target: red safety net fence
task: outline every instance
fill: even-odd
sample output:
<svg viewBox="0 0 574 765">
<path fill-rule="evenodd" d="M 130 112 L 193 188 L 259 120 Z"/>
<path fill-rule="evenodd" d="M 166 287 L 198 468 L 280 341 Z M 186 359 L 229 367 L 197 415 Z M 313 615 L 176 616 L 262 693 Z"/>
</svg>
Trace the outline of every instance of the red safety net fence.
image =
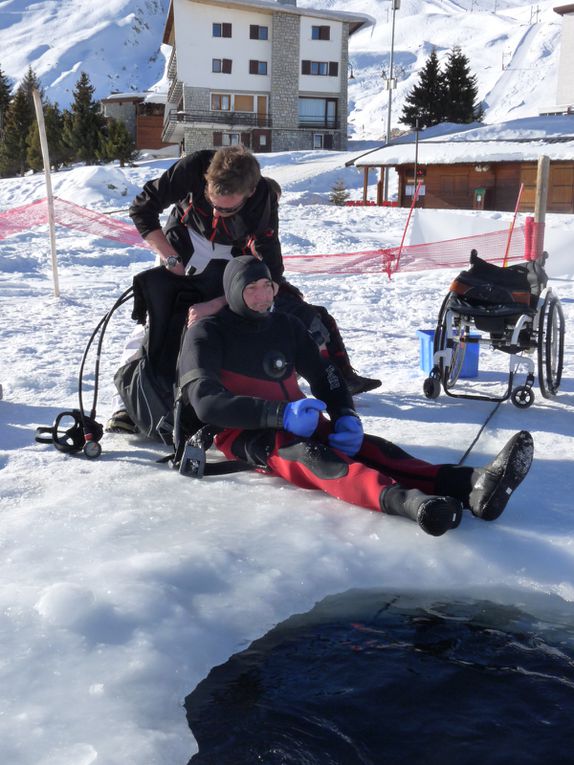
<svg viewBox="0 0 574 765">
<path fill-rule="evenodd" d="M 508 230 L 485 233 L 456 239 L 399 247 L 385 248 L 360 252 L 304 256 L 284 256 L 285 267 L 288 271 L 298 273 L 361 274 L 370 273 L 386 273 L 390 276 L 397 271 L 402 272 L 444 268 L 463 268 L 468 265 L 471 251 L 475 249 L 480 257 L 490 262 L 501 264 L 505 259 L 509 262 L 524 260 L 528 251 L 526 236 L 526 226 L 515 227 L 510 238 Z"/>
<path fill-rule="evenodd" d="M 96 212 L 67 201 L 54 197 L 54 216 L 56 225 L 85 232 L 92 235 L 113 240 L 126 244 L 148 247 L 132 224 L 122 222 L 112 218 L 108 215 Z M 0 213 L 0 240 L 12 235 L 26 231 L 32 228 L 48 224 L 48 207 L 46 198 L 29 204 Z"/>
<path fill-rule="evenodd" d="M 437 242 L 348 253 L 299 255 L 284 255 L 286 271 L 297 273 L 348 274 L 385 273 L 390 276 L 397 271 L 403 272 L 443 268 L 463 268 L 468 264 L 471 250 L 475 249 L 482 258 L 491 262 L 510 262 L 532 258 L 533 244 L 540 236 L 530 218 L 525 225 L 508 230 L 504 230 Z M 54 198 L 55 221 L 57 225 L 78 230 L 92 235 L 117 241 L 128 245 L 147 246 L 131 223 L 126 223 L 59 198 Z M 37 226 L 47 225 L 48 221 L 47 201 L 43 199 L 24 206 L 0 213 L 0 240 Z"/>
</svg>

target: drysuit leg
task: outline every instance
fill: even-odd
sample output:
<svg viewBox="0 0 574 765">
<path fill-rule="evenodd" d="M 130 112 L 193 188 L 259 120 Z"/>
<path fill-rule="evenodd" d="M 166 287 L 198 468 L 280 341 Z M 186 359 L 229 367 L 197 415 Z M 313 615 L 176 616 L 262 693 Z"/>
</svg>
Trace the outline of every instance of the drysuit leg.
<svg viewBox="0 0 574 765">
<path fill-rule="evenodd" d="M 353 459 L 317 440 L 300 438 L 284 431 L 265 430 L 253 431 L 227 430 L 215 437 L 216 446 L 230 459 L 242 459 L 272 475 L 278 476 L 299 487 L 309 489 L 319 489 L 330 495 L 356 505 L 377 511 L 381 511 L 381 494 L 384 489 L 393 484 L 393 480 L 380 471 Z"/>
</svg>

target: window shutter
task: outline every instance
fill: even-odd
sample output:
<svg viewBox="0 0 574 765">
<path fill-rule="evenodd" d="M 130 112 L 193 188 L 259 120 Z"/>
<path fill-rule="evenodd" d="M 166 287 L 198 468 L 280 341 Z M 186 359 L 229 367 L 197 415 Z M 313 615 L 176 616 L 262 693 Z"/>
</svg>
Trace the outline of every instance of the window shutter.
<svg viewBox="0 0 574 765">
<path fill-rule="evenodd" d="M 329 62 L 329 76 L 338 76 L 338 62 Z"/>
<path fill-rule="evenodd" d="M 321 26 L 320 29 L 320 39 L 323 40 L 330 40 L 330 27 L 328 26 Z"/>
<path fill-rule="evenodd" d="M 258 39 L 259 33 L 259 29 L 258 25 L 250 25 L 250 39 Z"/>
<path fill-rule="evenodd" d="M 228 59 L 222 59 L 222 72 L 225 73 L 229 73 L 229 75 L 232 71 L 232 60 Z"/>
<path fill-rule="evenodd" d="M 255 60 L 250 60 L 249 63 L 249 73 L 252 74 L 257 74 L 258 72 L 258 62 Z"/>
<path fill-rule="evenodd" d="M 248 132 L 244 132 L 240 134 L 241 142 L 246 148 L 251 148 L 251 134 Z"/>
<path fill-rule="evenodd" d="M 222 37 L 231 38 L 232 36 L 232 27 L 231 23 L 223 23 L 222 26 Z"/>
<path fill-rule="evenodd" d="M 303 60 L 302 63 L 302 73 L 303 75 L 307 75 L 311 73 L 311 64 L 310 60 Z"/>
<path fill-rule="evenodd" d="M 222 145 L 222 133 L 220 132 L 214 132 L 213 135 L 213 146 L 216 147 L 221 147 Z"/>
</svg>

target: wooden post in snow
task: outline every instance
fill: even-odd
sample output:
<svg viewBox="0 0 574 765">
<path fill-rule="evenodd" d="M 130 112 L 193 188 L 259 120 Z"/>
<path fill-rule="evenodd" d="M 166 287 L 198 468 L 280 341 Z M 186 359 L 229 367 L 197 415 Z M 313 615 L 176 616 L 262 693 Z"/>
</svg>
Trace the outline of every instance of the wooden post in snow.
<svg viewBox="0 0 574 765">
<path fill-rule="evenodd" d="M 536 190 L 534 216 L 534 234 L 535 238 L 534 249 L 534 254 L 536 259 L 541 257 L 544 247 L 544 233 L 549 180 L 549 171 L 550 161 L 548 156 L 542 155 L 538 161 Z"/>
<path fill-rule="evenodd" d="M 40 94 L 35 87 L 32 92 L 38 125 L 40 142 L 44 168 L 47 197 L 48 220 L 49 228 L 54 296 L 59 297 L 60 296 L 57 266 L 57 259 L 55 229 L 54 205 L 51 181 L 51 171 L 48 146 L 46 134 L 43 110 Z"/>
</svg>

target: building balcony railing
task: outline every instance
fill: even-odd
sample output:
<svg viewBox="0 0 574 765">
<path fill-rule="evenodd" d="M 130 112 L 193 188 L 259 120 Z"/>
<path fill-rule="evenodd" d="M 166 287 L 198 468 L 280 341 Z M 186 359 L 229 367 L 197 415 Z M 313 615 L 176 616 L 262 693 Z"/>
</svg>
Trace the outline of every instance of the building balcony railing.
<svg viewBox="0 0 574 765">
<path fill-rule="evenodd" d="M 340 120 L 335 117 L 327 117 L 324 115 L 299 115 L 299 127 L 302 128 L 329 129 L 340 129 Z"/>
<path fill-rule="evenodd" d="M 167 75 L 169 79 L 175 79 L 177 75 L 177 64 L 176 49 L 173 45 L 167 67 Z"/>
<path fill-rule="evenodd" d="M 169 123 L 184 123 L 189 125 L 190 123 L 211 124 L 223 127 L 250 127 L 269 128 L 273 125 L 271 116 L 247 112 L 215 111 L 203 111 L 199 110 L 189 111 L 182 111 L 172 110 L 167 114 L 166 121 L 166 125 Z"/>
<path fill-rule="evenodd" d="M 167 102 L 170 103 L 177 104 L 182 96 L 183 88 L 183 84 L 180 80 L 174 79 L 170 84 L 168 91 L 167 98 Z"/>
</svg>

